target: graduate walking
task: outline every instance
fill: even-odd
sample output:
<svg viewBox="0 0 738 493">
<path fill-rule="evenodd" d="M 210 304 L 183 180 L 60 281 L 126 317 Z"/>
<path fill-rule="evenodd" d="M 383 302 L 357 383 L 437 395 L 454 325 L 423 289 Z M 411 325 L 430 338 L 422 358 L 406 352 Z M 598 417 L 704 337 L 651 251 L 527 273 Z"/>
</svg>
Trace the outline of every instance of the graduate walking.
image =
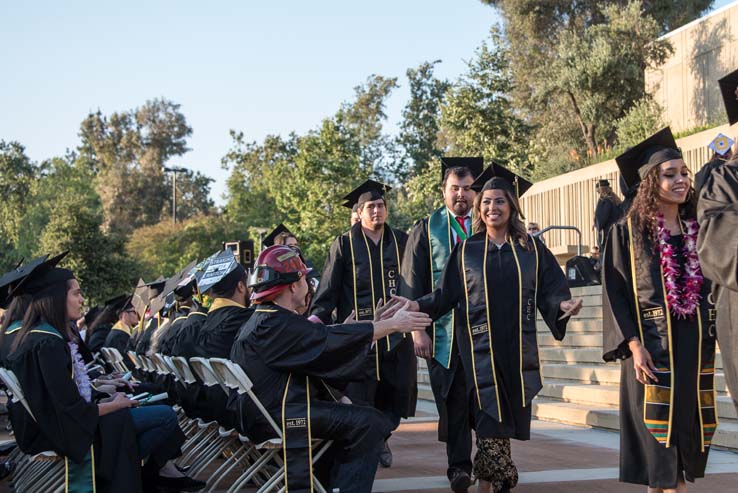
<svg viewBox="0 0 738 493">
<path fill-rule="evenodd" d="M 652 493 L 685 492 L 686 483 L 704 475 L 711 440 L 717 424 L 714 385 L 715 337 L 709 326 L 713 324 L 708 282 L 703 279 L 697 254 L 698 226 L 696 222 L 691 177 L 670 131 L 667 127 L 615 159 L 624 178 L 630 187 L 640 182 L 637 193 L 627 216 L 612 228 L 605 250 L 603 266 L 607 316 L 603 325 L 604 361 L 621 360 L 620 421 L 620 481 L 646 485 Z"/>
</svg>

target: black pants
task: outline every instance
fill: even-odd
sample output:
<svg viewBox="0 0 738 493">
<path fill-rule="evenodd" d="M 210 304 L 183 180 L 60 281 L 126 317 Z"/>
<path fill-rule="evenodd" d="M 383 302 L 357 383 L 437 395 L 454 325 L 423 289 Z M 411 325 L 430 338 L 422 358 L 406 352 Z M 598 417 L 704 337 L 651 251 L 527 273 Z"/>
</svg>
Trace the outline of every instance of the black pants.
<svg viewBox="0 0 738 493">
<path fill-rule="evenodd" d="M 455 349 L 452 355 L 450 369 L 446 368 L 433 359 L 429 360 L 429 371 L 431 384 L 439 415 L 439 422 L 438 429 L 439 441 L 445 441 L 448 461 L 448 476 L 458 469 L 471 475 L 472 469 L 471 452 L 472 448 L 471 425 L 471 417 L 464 373 L 458 353 Z"/>
</svg>

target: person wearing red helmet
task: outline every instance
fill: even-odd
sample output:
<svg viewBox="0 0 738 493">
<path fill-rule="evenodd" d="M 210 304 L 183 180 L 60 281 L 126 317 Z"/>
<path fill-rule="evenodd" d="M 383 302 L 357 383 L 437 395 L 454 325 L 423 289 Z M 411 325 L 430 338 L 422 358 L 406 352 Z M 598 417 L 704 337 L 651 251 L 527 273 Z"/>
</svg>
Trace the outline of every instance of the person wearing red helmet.
<svg viewBox="0 0 738 493">
<path fill-rule="evenodd" d="M 254 384 L 253 391 L 274 420 L 283 430 L 287 470 L 285 481 L 291 492 L 310 488 L 312 445 L 314 438 L 335 441 L 317 464 L 314 473 L 328 491 L 337 488 L 343 493 L 370 493 L 384 440 L 391 432 L 392 424 L 383 413 L 372 407 L 338 402 L 332 397 L 326 381 L 334 384 L 362 378 L 366 361 L 373 343 L 394 333 L 421 330 L 431 323 L 426 315 L 408 312 L 405 306 L 396 304 L 377 310 L 377 320 L 333 325 L 312 322 L 305 318 L 308 269 L 294 250 L 282 245 L 275 245 L 263 250 L 249 276 L 248 286 L 253 290 L 251 298 L 256 307 L 254 314 L 240 331 L 231 352 L 231 360 L 240 365 Z M 248 398 L 243 396 L 237 401 L 242 428 L 252 440 L 261 441 L 274 438 L 273 430 Z"/>
</svg>

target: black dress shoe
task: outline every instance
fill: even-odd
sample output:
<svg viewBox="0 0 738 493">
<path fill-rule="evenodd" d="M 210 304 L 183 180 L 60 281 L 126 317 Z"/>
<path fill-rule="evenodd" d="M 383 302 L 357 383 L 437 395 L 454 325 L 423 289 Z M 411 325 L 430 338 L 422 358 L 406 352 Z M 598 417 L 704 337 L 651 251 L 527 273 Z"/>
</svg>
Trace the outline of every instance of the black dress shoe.
<svg viewBox="0 0 738 493">
<path fill-rule="evenodd" d="M 180 492 L 195 492 L 200 490 L 207 486 L 205 482 L 201 481 L 185 476 L 178 478 L 170 478 L 159 476 L 156 480 L 156 485 L 160 490 L 164 490 Z"/>
<path fill-rule="evenodd" d="M 389 447 L 388 442 L 385 442 L 382 450 L 379 457 L 379 461 L 380 465 L 384 468 L 388 468 L 392 466 L 393 458 L 392 453 Z"/>
<path fill-rule="evenodd" d="M 466 493 L 472 482 L 469 474 L 464 471 L 460 470 L 456 470 L 452 472 L 449 479 L 451 488 L 455 493 Z"/>
</svg>

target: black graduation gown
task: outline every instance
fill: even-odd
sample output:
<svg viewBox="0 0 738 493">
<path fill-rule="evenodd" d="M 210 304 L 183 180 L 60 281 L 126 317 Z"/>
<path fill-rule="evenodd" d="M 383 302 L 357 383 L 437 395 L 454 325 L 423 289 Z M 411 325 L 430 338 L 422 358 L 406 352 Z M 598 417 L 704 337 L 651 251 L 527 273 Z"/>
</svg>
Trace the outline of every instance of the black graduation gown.
<svg viewBox="0 0 738 493">
<path fill-rule="evenodd" d="M 358 320 L 372 320 L 375 306 L 380 299 L 387 300 L 398 292 L 400 268 L 407 238 L 406 234 L 385 225 L 381 243 L 375 244 L 365 235 L 360 223 L 353 225 L 350 231 L 339 237 L 332 244 L 319 285 L 309 313 L 318 317 L 325 323 L 331 323 L 335 309 L 337 323 L 343 322 L 353 310 Z M 392 337 L 378 342 L 367 357 L 363 380 L 349 383 L 346 389 L 347 395 L 355 402 L 371 405 L 395 417 L 406 417 L 414 415 L 417 396 L 417 364 L 411 336 L 395 333 Z"/>
<path fill-rule="evenodd" d="M 154 333 L 159 327 L 162 322 L 159 315 L 156 315 L 150 318 L 143 332 L 135 340 L 135 345 L 132 349 L 138 354 L 146 355 L 151 346 L 151 341 Z M 133 346 L 133 338 L 131 343 Z"/>
<path fill-rule="evenodd" d="M 703 180 L 704 186 L 699 189 L 698 212 L 698 219 L 700 226 L 698 241 L 698 250 L 703 274 L 713 282 L 712 296 L 716 306 L 716 330 L 723 361 L 723 368 L 727 385 L 738 410 L 738 233 L 738 160 L 733 160 L 718 166 L 714 166 Z"/>
<path fill-rule="evenodd" d="M 95 458 L 93 464 L 97 491 L 116 493 L 141 492 L 140 465 L 135 430 L 128 410 L 122 410 L 99 417 L 96 403 L 87 403 L 81 396 L 73 379 L 70 353 L 67 344 L 59 333 L 47 326 L 50 332 L 33 329 L 17 349 L 9 357 L 10 366 L 17 377 L 36 421 L 22 409 L 24 424 L 13 429 L 18 436 L 30 432 L 35 438 L 29 441 L 22 435 L 19 440 L 26 453 L 33 454 L 49 449 L 77 464 L 82 463 L 92 450 Z"/>
<path fill-rule="evenodd" d="M 480 232 L 455 246 L 434 291 L 417 300 L 421 310 L 436 320 L 455 307 L 461 315 L 455 334 L 466 377 L 468 398 L 475 415 L 474 427 L 479 438 L 514 438 L 527 441 L 530 437 L 531 401 L 542 387 L 538 349 L 535 311 L 537 307 L 555 338 L 562 340 L 568 319 L 559 320 L 561 302 L 571 297 L 565 276 L 549 249 L 538 239 L 528 238 L 528 251 L 516 242 L 514 251 L 509 241 L 500 248 L 487 239 L 486 232 Z M 486 265 L 482 262 L 486 254 Z"/>
<path fill-rule="evenodd" d="M 207 311 L 201 308 L 200 309 L 191 311 L 182 325 L 173 338 L 171 352 L 173 356 L 181 356 L 187 359 L 197 355 L 197 344 L 199 332 L 207 320 Z"/>
<path fill-rule="evenodd" d="M 297 450 L 309 442 L 308 438 L 318 438 L 335 440 L 331 453 L 344 462 L 367 453 L 390 433 L 391 425 L 381 412 L 371 407 L 341 404 L 333 401 L 322 380 L 350 380 L 361 376 L 372 341 L 373 329 L 372 323 L 360 323 L 334 326 L 312 323 L 303 317 L 270 303 L 256 306 L 254 314 L 240 331 L 229 358 L 241 366 L 254 385 L 253 391 L 278 426 L 285 430 L 285 416 L 289 422 L 295 414 L 309 417 L 309 427 L 288 428 L 287 448 Z M 275 437 L 274 431 L 246 394 L 238 397 L 237 405 L 242 426 L 250 438 L 258 442 Z M 307 457 L 302 455 L 303 467 Z M 324 486 L 330 487 L 321 477 Z"/>
<path fill-rule="evenodd" d="M 659 256 L 653 254 L 648 240 L 631 242 L 632 221 L 624 220 L 612 227 L 605 251 L 603 270 L 606 302 L 603 309 L 610 311 L 603 321 L 603 358 L 607 361 L 621 360 L 620 413 L 620 481 L 648 485 L 655 488 L 676 488 L 678 474 L 683 470 L 688 480 L 704 476 L 710 442 L 716 426 L 714 384 L 715 339 L 710 330 L 712 305 L 709 301 L 709 281 L 704 281 L 699 316 L 684 320 L 676 318 L 665 307 L 663 281 Z M 645 386 L 637 382 L 627 342 L 634 337 L 640 339 L 651 355 L 657 368 L 658 384 Z M 682 248 L 682 235 L 677 235 L 670 238 L 683 269 Z M 633 272 L 637 272 L 637 297 L 634 293 Z M 702 403 L 700 408 L 697 394 L 698 376 Z M 644 404 L 646 391 L 649 401 Z"/>
<path fill-rule="evenodd" d="M 11 322 L 8 326 L 5 333 L 3 333 L 0 342 L 0 366 L 7 368 L 7 359 L 11 351 L 12 346 L 16 336 L 17 336 L 21 329 L 22 320 L 17 320 Z"/>
<path fill-rule="evenodd" d="M 607 233 L 610 227 L 617 222 L 620 217 L 620 212 L 618 207 L 610 197 L 600 197 L 597 203 L 595 211 L 595 225 L 598 235 L 597 241 L 600 248 L 604 247 Z"/>
<path fill-rule="evenodd" d="M 459 390 L 459 394 L 466 396 L 463 371 L 458 350 L 458 344 L 454 344 L 453 339 L 448 342 L 450 355 L 437 355 L 436 350 L 437 339 L 434 331 L 443 329 L 433 324 L 425 330 L 433 344 L 433 357 L 428 362 L 428 369 L 435 402 L 439 413 L 438 435 L 440 441 L 448 441 L 449 432 L 456 433 L 448 428 L 449 411 L 454 416 L 470 413 L 467 400 L 454 399 L 454 395 L 449 399 L 449 394 L 455 381 L 464 388 Z M 433 260 L 431 256 L 431 248 L 429 218 L 425 218 L 414 225 L 409 234 L 401 270 L 400 295 L 410 299 L 416 299 L 432 292 L 434 288 L 434 275 L 432 271 Z M 447 232 L 448 238 L 439 238 L 439 241 L 444 240 L 450 247 L 455 243 L 449 227 Z M 461 322 L 460 317 L 452 317 L 451 322 Z"/>
<path fill-rule="evenodd" d="M 207 315 L 207 319 L 199 332 L 194 355 L 205 358 L 229 358 L 239 329 L 246 323 L 253 313 L 253 308 L 247 308 L 240 305 L 228 303 L 228 300 L 220 299 L 215 299 Z M 228 395 L 224 392 L 221 386 L 217 384 L 209 387 L 203 386 L 198 394 L 200 399 L 207 402 L 210 411 L 215 419 L 222 425 L 228 428 L 233 428 L 236 424 L 236 417 L 232 411 L 227 408 Z"/>
<path fill-rule="evenodd" d="M 113 348 L 117 349 L 127 362 L 127 357 L 126 357 L 128 345 L 131 338 L 130 332 L 118 324 L 116 324 L 111 329 L 104 341 L 102 347 Z"/>
<path fill-rule="evenodd" d="M 177 335 L 187 319 L 187 314 L 178 317 L 173 320 L 164 334 L 161 336 L 159 344 L 159 350 L 158 352 L 164 355 L 172 355 L 172 352 Z"/>
<path fill-rule="evenodd" d="M 104 345 L 107 337 L 113 325 L 111 324 L 102 324 L 97 326 L 91 334 L 88 333 L 86 338 L 88 347 L 93 353 L 97 353 Z"/>
</svg>

